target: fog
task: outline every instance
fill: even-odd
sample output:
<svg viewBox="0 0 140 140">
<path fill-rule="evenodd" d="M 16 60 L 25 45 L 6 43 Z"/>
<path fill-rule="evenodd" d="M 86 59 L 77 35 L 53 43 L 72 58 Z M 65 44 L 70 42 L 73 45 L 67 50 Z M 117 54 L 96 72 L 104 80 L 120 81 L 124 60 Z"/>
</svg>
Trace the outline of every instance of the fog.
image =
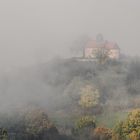
<svg viewBox="0 0 140 140">
<path fill-rule="evenodd" d="M 116 132 L 116 139 L 121 138 L 117 133 L 119 132 L 123 139 L 126 134 L 126 129 L 122 134 L 124 128 L 130 128 L 121 123 L 117 126 L 116 124 L 126 118 L 129 112 L 136 108 L 140 108 L 140 17 L 140 0 L 0 0 L 0 138 L 9 138 L 15 140 L 37 140 L 56 139 L 60 135 L 66 140 L 65 136 L 73 140 L 92 140 L 97 131 L 97 138 L 104 136 L 109 140 L 112 136 L 113 140 Z M 96 47 L 84 49 L 88 40 L 94 38 L 98 39 L 94 42 Z M 139 123 L 137 128 L 133 125 L 134 129 L 129 136 L 136 136 L 135 132 L 139 129 Z M 140 121 L 136 119 L 133 124 Z M 115 129 L 120 125 L 120 130 Z M 140 139 L 138 132 L 138 139 Z M 111 43 L 112 41 L 117 43 Z"/>
<path fill-rule="evenodd" d="M 42 1 L 34 0 L 2 0 L 0 3 L 0 93 L 1 97 L 0 101 L 1 109 L 4 110 L 8 108 L 14 108 L 24 104 L 25 105 L 30 104 L 40 104 L 44 106 L 51 107 L 55 104 L 62 102 L 61 95 L 65 90 L 72 79 L 78 76 L 78 73 L 81 73 L 83 68 L 83 74 L 86 74 L 94 68 L 85 69 L 86 65 L 82 66 L 74 63 L 70 63 L 71 67 L 69 66 L 69 62 L 64 62 L 59 58 L 70 58 L 74 56 L 70 50 L 76 46 L 75 42 L 87 36 L 94 39 L 98 33 L 102 33 L 107 40 L 116 41 L 121 49 L 121 52 L 132 56 L 139 55 L 139 51 L 140 41 L 139 42 L 140 31 L 139 24 L 140 26 L 139 6 L 140 2 L 136 0 L 134 1 L 109 0 L 105 1 L 97 0 L 56 0 L 40 0 Z M 57 57 L 58 61 L 55 61 Z"/>
<path fill-rule="evenodd" d="M 1 0 L 0 3 L 0 64 L 1 68 L 7 67 L 6 68 L 18 66 L 25 66 L 47 61 L 49 59 L 56 56 L 70 57 L 69 49 L 73 46 L 75 40 L 79 38 L 83 35 L 87 35 L 94 38 L 97 33 L 102 33 L 106 39 L 116 41 L 119 45 L 122 51 L 130 55 L 139 55 L 139 50 L 140 43 L 139 39 L 140 33 L 140 22 L 139 9 L 140 1 L 136 0 L 108 0 L 104 1 L 100 0 L 42 0 Z"/>
</svg>

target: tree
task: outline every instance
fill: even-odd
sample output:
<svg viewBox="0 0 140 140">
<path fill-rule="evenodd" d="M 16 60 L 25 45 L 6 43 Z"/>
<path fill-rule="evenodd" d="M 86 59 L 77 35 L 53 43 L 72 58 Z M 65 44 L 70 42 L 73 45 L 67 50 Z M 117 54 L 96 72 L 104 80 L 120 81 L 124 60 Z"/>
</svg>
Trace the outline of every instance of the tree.
<svg viewBox="0 0 140 140">
<path fill-rule="evenodd" d="M 91 116 L 86 116 L 82 117 L 79 119 L 78 120 L 76 123 L 76 127 L 77 129 L 81 129 L 87 127 L 95 128 L 96 124 L 95 126 L 95 117 Z"/>
<path fill-rule="evenodd" d="M 8 140 L 8 133 L 4 128 L 0 128 L 0 140 Z"/>
<path fill-rule="evenodd" d="M 140 92 L 140 85 L 139 87 L 140 83 L 140 61 L 138 59 L 137 57 L 137 59 L 132 61 L 130 64 L 126 78 L 126 84 L 128 88 L 128 92 L 131 94 L 139 94 Z"/>
<path fill-rule="evenodd" d="M 76 121 L 76 126 L 74 130 L 73 128 L 73 134 L 79 137 L 79 139 L 84 140 L 84 139 L 89 140 L 90 139 L 92 130 L 96 127 L 95 118 L 94 116 L 90 116 L 86 115 L 87 116 L 84 116 L 80 118 Z"/>
<path fill-rule="evenodd" d="M 58 133 L 57 129 L 49 120 L 47 115 L 44 111 L 40 109 L 36 109 L 36 110 L 31 111 L 26 114 L 25 116 L 26 128 L 26 132 L 31 135 L 35 136 L 39 137 L 38 136 L 42 138 L 42 137 L 46 136 L 44 137 L 48 136 L 46 137 L 50 136 L 49 137 L 54 135 L 58 135 Z"/>
<path fill-rule="evenodd" d="M 104 64 L 109 58 L 108 54 L 109 56 L 109 52 L 106 48 L 102 47 L 99 49 L 98 50 L 96 54 L 96 57 L 99 63 L 100 64 Z"/>
<path fill-rule="evenodd" d="M 86 85 L 85 87 L 81 89 L 81 96 L 79 101 L 79 105 L 80 105 L 84 108 L 91 108 L 95 106 L 99 103 L 99 97 L 100 97 L 99 93 L 97 89 L 92 87 L 91 85 Z"/>
<path fill-rule="evenodd" d="M 94 87 L 91 86 L 91 85 L 88 85 L 84 86 L 81 90 L 81 94 L 79 102 L 78 101 L 79 105 L 83 108 L 81 109 L 84 110 L 84 115 L 83 113 L 76 122 L 76 127 L 75 131 L 79 134 L 79 136 L 83 138 L 90 139 L 91 130 L 93 130 L 96 126 L 95 117 L 90 113 L 90 109 L 96 106 L 99 102 L 99 98 L 100 96 L 98 90 Z"/>
<path fill-rule="evenodd" d="M 122 140 L 140 140 L 140 109 L 136 109 L 134 110 L 130 113 L 129 114 L 126 120 L 117 124 L 114 130 L 114 139 L 112 140 L 119 140 L 117 139 Z"/>
<path fill-rule="evenodd" d="M 93 139 L 98 140 L 111 140 L 112 136 L 112 130 L 108 128 L 104 127 L 98 127 L 94 130 L 93 137 L 92 135 Z"/>
<path fill-rule="evenodd" d="M 91 38 L 87 35 L 82 35 L 78 38 L 76 39 L 78 40 L 75 40 L 71 48 L 70 49 L 71 52 L 77 55 L 80 54 L 80 56 L 82 52 L 83 53 L 83 49 L 84 49 L 87 43 L 90 39 Z M 82 55 L 83 55 L 84 54 L 82 54 Z"/>
</svg>

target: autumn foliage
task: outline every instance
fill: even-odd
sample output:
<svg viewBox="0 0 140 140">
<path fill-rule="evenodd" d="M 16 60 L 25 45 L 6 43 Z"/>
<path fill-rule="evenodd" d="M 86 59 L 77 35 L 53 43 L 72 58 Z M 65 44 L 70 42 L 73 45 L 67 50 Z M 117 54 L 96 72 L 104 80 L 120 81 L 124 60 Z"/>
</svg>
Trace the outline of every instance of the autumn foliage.
<svg viewBox="0 0 140 140">
<path fill-rule="evenodd" d="M 97 127 L 94 131 L 93 135 L 93 139 L 96 139 L 101 140 L 99 139 L 107 140 L 111 140 L 112 136 L 112 130 L 108 128 L 104 127 Z"/>
<path fill-rule="evenodd" d="M 114 137 L 113 140 L 119 140 L 117 139 L 122 140 L 140 140 L 140 109 L 136 109 L 134 110 L 130 113 L 129 114 L 126 120 L 117 124 L 115 129 L 114 131 L 115 133 L 113 137 Z"/>
<path fill-rule="evenodd" d="M 95 88 L 94 88 L 90 85 L 86 85 L 85 87 L 81 89 L 81 95 L 79 103 L 83 108 L 88 108 L 96 106 L 98 104 L 100 95 L 99 94 L 98 90 Z"/>
</svg>

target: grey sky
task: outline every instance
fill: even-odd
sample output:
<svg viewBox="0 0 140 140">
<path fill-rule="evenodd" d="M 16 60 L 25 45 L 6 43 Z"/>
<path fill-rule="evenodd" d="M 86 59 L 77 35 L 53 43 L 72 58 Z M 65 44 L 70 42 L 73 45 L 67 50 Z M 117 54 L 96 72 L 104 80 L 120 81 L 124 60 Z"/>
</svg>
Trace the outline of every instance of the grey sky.
<svg viewBox="0 0 140 140">
<path fill-rule="evenodd" d="M 139 55 L 140 47 L 140 0 L 1 0 L 0 3 L 0 66 L 15 65 L 21 65 L 32 64 L 43 60 L 47 60 L 48 57 L 58 54 L 64 55 L 72 44 L 74 40 L 80 37 L 81 35 L 86 34 L 94 37 L 98 33 L 102 33 L 106 39 L 113 40 L 117 42 L 122 50 L 126 53 L 134 55 Z"/>
</svg>

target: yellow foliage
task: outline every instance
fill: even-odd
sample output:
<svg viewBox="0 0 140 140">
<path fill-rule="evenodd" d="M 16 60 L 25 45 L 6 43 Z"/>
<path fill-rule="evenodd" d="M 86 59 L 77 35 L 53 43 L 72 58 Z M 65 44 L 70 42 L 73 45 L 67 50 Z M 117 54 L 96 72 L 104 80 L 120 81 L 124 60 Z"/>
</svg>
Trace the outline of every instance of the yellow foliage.
<svg viewBox="0 0 140 140">
<path fill-rule="evenodd" d="M 88 127 L 90 127 L 94 128 L 95 126 L 95 117 L 93 116 L 84 116 L 79 119 L 78 120 L 76 123 L 76 128 L 80 129 Z"/>
<path fill-rule="evenodd" d="M 126 139 L 133 140 L 140 140 L 140 109 L 136 109 L 134 110 L 129 114 L 127 119 L 116 126 L 115 134 L 119 136 L 121 140 L 128 140 Z M 113 139 L 116 140 L 118 139 Z"/>
<path fill-rule="evenodd" d="M 137 132 L 136 131 L 132 131 L 129 135 L 130 140 L 139 140 L 138 135 L 137 137 Z"/>
<path fill-rule="evenodd" d="M 99 97 L 100 97 L 99 93 L 97 89 L 92 87 L 93 86 L 87 85 L 85 87 L 81 89 L 81 95 L 80 99 L 79 104 L 80 105 L 83 107 L 88 108 L 93 107 L 97 105 L 99 101 Z"/>
</svg>

